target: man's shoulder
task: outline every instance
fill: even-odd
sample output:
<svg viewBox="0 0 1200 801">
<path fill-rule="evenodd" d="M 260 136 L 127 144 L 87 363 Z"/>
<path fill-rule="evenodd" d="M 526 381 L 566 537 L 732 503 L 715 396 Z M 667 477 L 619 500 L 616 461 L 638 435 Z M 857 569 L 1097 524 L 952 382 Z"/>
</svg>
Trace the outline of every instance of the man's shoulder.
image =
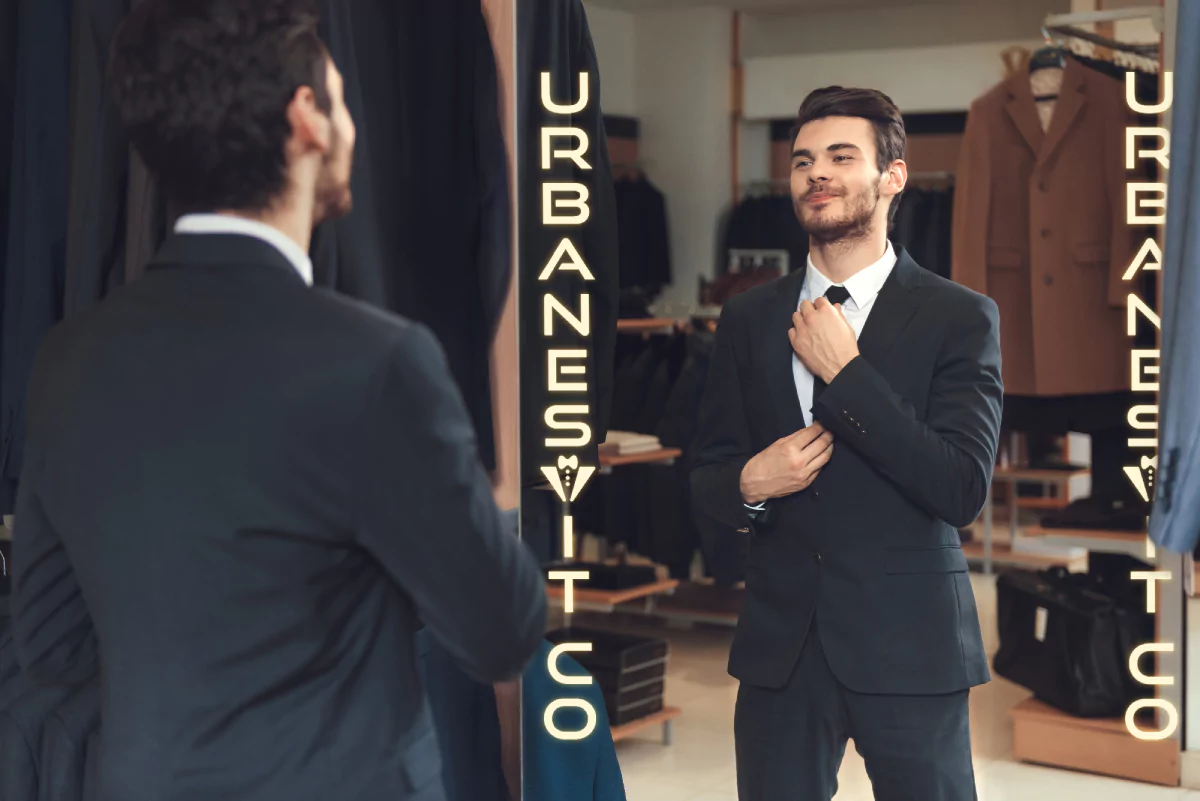
<svg viewBox="0 0 1200 801">
<path fill-rule="evenodd" d="M 954 319 L 961 320 L 978 319 L 981 315 L 990 318 L 997 315 L 997 306 L 992 298 L 934 273 L 926 271 L 922 276 L 921 284 L 928 297 L 942 313 Z"/>
</svg>

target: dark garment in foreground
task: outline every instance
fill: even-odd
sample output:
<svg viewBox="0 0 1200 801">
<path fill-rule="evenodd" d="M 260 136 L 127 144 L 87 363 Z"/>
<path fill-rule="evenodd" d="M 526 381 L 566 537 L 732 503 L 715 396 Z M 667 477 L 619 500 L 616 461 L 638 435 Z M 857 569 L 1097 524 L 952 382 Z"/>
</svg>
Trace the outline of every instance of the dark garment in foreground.
<svg viewBox="0 0 1200 801">
<path fill-rule="evenodd" d="M 340 801 L 442 801 L 437 741 L 416 669 L 415 632 L 424 622 L 472 676 L 485 683 L 519 675 L 541 640 L 546 610 L 544 578 L 494 503 L 490 481 L 477 458 L 474 431 L 436 340 L 427 328 L 306 284 L 279 251 L 256 238 L 233 235 L 183 235 L 170 238 L 145 276 L 53 330 L 40 351 L 31 386 L 30 448 L 21 480 L 14 534 L 13 628 L 23 670 L 43 684 L 87 680 L 100 663 L 103 716 L 95 761 L 97 801 L 287 801 L 336 798 Z"/>
<path fill-rule="evenodd" d="M 734 717 L 739 801 L 828 801 L 838 792 L 837 776 L 848 738 L 853 738 L 857 752 L 863 757 L 876 801 L 973 801 L 976 797 L 970 742 L 968 690 L 932 695 L 863 694 L 852 691 L 838 681 L 827 662 L 815 624 L 807 637 L 793 674 L 782 688 L 770 689 L 741 684 Z"/>
</svg>

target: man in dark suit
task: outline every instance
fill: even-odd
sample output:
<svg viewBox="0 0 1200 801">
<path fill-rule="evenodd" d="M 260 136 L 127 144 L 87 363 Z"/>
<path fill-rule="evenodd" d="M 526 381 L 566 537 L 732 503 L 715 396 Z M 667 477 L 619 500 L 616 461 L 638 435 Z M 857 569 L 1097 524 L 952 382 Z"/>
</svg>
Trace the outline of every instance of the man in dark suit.
<svg viewBox="0 0 1200 801">
<path fill-rule="evenodd" d="M 297 0 L 144 0 L 124 23 L 114 43 L 112 77 L 117 103 L 134 147 L 183 216 L 145 275 L 51 332 L 40 353 L 32 382 L 29 444 L 14 522 L 14 635 L 23 668 L 35 680 L 74 684 L 100 672 L 101 723 L 94 764 L 97 801 L 442 800 L 438 749 L 418 671 L 414 635 L 423 622 L 472 677 L 487 684 L 518 676 L 541 643 L 546 614 L 540 569 L 496 507 L 470 422 L 438 343 L 426 328 L 310 286 L 309 236 L 314 225 L 348 210 L 354 127 L 344 103 L 341 77 L 316 33 L 317 19 Z"/>
<path fill-rule="evenodd" d="M 741 681 L 734 722 L 741 801 L 828 801 L 834 794 L 847 738 L 853 738 L 881 801 L 966 801 L 975 797 L 968 722 L 968 689 L 990 679 L 971 586 L 957 528 L 972 523 L 984 503 L 997 445 L 1002 396 L 996 306 L 991 300 L 923 270 L 886 238 L 892 212 L 906 179 L 903 119 L 890 99 L 875 91 L 833 87 L 813 92 L 801 106 L 793 142 L 791 191 L 798 221 L 810 235 L 810 259 L 803 270 L 732 298 L 724 307 L 700 418 L 693 475 L 694 494 L 703 513 L 752 535 L 744 607 L 730 658 L 730 673 Z"/>
</svg>

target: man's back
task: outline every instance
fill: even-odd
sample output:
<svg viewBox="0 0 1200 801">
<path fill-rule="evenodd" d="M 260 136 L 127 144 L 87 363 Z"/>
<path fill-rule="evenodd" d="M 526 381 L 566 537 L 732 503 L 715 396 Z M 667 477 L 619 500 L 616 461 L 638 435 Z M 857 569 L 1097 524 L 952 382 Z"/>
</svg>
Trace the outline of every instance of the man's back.
<svg viewBox="0 0 1200 801">
<path fill-rule="evenodd" d="M 175 236 L 145 277 L 51 336 L 41 354 L 31 393 L 31 453 L 18 510 L 17 545 L 23 552 L 17 635 L 35 672 L 70 674 L 80 613 L 46 608 L 40 599 L 65 593 L 51 566 L 64 558 L 72 567 L 98 642 L 103 701 L 98 779 L 101 801 L 244 799 L 440 799 L 436 742 L 416 670 L 413 634 L 424 621 L 480 681 L 495 681 L 518 673 L 540 640 L 546 608 L 538 567 L 502 521 L 475 455 L 473 432 L 435 342 L 424 329 L 306 286 L 278 251 L 248 236 Z"/>
</svg>

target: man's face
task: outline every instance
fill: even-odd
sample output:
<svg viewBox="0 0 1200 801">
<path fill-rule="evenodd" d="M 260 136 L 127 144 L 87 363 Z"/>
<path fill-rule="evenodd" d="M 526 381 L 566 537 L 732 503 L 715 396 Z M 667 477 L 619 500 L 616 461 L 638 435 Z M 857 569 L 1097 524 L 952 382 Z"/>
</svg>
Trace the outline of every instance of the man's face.
<svg viewBox="0 0 1200 801">
<path fill-rule="evenodd" d="M 327 220 L 345 216 L 352 209 L 352 196 L 350 184 L 356 128 L 345 103 L 343 78 L 331 59 L 327 59 L 327 84 L 331 105 L 330 119 L 332 126 L 329 149 L 325 156 L 317 178 L 314 217 L 314 226 Z"/>
<path fill-rule="evenodd" d="M 828 117 L 807 123 L 799 130 L 793 144 L 791 179 L 791 191 L 795 213 L 802 227 L 815 239 L 823 243 L 866 237 L 879 223 L 886 226 L 887 202 L 881 202 L 880 185 L 883 176 L 877 169 L 873 126 L 868 120 L 855 117 Z"/>
</svg>

